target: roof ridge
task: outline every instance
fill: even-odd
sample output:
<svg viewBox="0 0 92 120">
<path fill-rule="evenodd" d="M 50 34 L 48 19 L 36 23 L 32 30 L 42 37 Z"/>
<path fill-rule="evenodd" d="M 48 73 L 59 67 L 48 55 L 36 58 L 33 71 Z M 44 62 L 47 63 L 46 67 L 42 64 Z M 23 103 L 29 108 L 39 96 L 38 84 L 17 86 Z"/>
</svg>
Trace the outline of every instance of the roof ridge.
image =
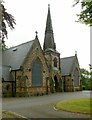
<svg viewBox="0 0 92 120">
<path fill-rule="evenodd" d="M 20 44 L 9 48 L 5 50 L 5 51 L 18 47 L 25 44 L 36 40 L 34 39 L 35 40 L 31 40 Z"/>
<path fill-rule="evenodd" d="M 2 65 L 3 68 L 3 66 L 8 67 L 12 67 L 9 65 Z"/>
<path fill-rule="evenodd" d="M 68 56 L 70 57 L 64 57 L 60 59 L 65 59 L 74 57 L 76 56 Z"/>
</svg>

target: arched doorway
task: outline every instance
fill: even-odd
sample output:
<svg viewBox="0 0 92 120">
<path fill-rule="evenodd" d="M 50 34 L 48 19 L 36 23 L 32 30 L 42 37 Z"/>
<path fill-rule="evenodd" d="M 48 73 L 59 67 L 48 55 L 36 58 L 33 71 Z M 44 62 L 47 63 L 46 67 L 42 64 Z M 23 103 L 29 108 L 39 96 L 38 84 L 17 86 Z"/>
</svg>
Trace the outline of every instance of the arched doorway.
<svg viewBox="0 0 92 120">
<path fill-rule="evenodd" d="M 58 89 L 58 80 L 56 74 L 54 77 L 54 84 L 55 90 L 57 93 Z"/>
</svg>

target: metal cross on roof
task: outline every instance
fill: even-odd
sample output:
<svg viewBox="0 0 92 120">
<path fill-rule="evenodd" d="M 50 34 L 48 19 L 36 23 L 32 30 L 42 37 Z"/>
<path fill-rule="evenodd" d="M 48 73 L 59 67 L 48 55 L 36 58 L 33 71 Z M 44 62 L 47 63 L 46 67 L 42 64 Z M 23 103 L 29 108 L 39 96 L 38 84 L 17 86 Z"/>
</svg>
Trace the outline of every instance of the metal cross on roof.
<svg viewBox="0 0 92 120">
<path fill-rule="evenodd" d="M 36 37 L 38 33 L 36 30 L 35 34 L 36 32 Z"/>
<path fill-rule="evenodd" d="M 37 34 L 38 36 L 38 32 L 36 30 L 35 34 L 36 32 L 36 38 L 38 38 Z"/>
<path fill-rule="evenodd" d="M 77 55 L 77 51 L 75 51 L 76 56 Z"/>
</svg>

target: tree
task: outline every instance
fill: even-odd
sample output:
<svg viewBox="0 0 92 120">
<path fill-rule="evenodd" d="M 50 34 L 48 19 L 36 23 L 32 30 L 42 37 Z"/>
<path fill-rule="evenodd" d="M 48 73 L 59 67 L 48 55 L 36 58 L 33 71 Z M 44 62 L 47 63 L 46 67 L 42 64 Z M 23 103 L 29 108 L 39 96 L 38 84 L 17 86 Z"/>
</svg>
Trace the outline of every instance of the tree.
<svg viewBox="0 0 92 120">
<path fill-rule="evenodd" d="M 91 85 L 92 81 L 92 75 L 91 77 L 92 73 L 92 72 L 89 72 L 89 71 L 85 69 L 81 69 L 81 77 L 83 89 L 88 90 L 92 90 L 92 83 Z"/>
<path fill-rule="evenodd" d="M 5 46 L 5 41 L 4 40 L 0 40 L 0 52 L 6 50 L 7 48 L 6 44 Z"/>
<path fill-rule="evenodd" d="M 79 22 L 85 24 L 89 26 L 92 26 L 92 0 L 85 0 L 79 1 L 81 0 L 74 0 L 77 2 L 72 6 L 78 5 L 76 4 L 81 3 L 81 9 L 82 7 L 80 14 L 77 14 L 78 18 L 77 22 Z"/>
<path fill-rule="evenodd" d="M 4 5 L 3 3 L 5 2 L 1 1 L 0 2 L 0 42 L 1 40 L 0 45 L 2 48 L 2 49 L 6 49 L 3 47 L 7 46 L 5 44 L 4 38 L 6 37 L 7 39 L 8 37 L 7 24 L 8 26 L 12 31 L 14 28 L 15 23 L 16 24 L 14 17 L 5 10 L 7 10 Z"/>
<path fill-rule="evenodd" d="M 92 91 L 92 71 L 90 71 L 90 88 Z"/>
</svg>

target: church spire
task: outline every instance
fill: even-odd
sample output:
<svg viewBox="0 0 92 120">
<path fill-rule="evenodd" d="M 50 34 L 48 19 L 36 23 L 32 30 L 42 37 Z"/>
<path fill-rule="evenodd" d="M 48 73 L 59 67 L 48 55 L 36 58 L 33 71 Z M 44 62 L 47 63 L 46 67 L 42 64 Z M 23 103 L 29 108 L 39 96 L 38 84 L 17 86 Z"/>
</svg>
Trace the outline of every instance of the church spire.
<svg viewBox="0 0 92 120">
<path fill-rule="evenodd" d="M 50 11 L 50 4 L 48 4 L 48 11 L 46 25 L 45 33 L 44 42 L 44 46 L 43 47 L 44 51 L 49 48 L 54 49 L 55 51 L 56 47 L 54 41 L 54 37 L 53 32 L 52 23 Z"/>
<path fill-rule="evenodd" d="M 50 32 L 52 32 L 53 34 L 52 24 L 50 11 L 50 4 L 48 4 L 48 13 L 47 17 L 46 26 L 45 33 Z"/>
</svg>

